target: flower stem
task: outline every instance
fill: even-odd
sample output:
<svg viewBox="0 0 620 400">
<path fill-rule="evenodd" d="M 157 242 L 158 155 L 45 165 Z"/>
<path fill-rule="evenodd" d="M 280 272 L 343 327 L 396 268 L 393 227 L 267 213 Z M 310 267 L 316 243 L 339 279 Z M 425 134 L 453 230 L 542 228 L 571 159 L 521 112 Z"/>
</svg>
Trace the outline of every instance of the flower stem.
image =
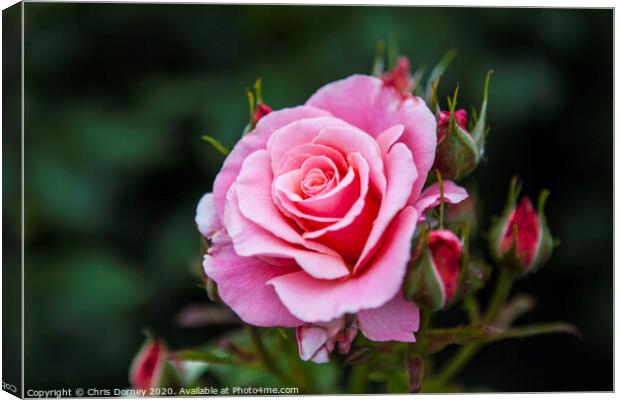
<svg viewBox="0 0 620 400">
<path fill-rule="evenodd" d="M 435 390 L 443 388 L 467 363 L 477 352 L 483 345 L 479 343 L 465 345 L 459 349 L 455 355 L 446 365 L 436 378 L 431 381 L 428 389 L 433 389 Z M 488 324 L 493 323 L 502 305 L 506 300 L 510 292 L 514 279 L 514 275 L 504 270 L 501 270 L 492 296 L 483 318 L 483 323 Z"/>
<path fill-rule="evenodd" d="M 481 346 L 480 344 L 472 344 L 461 347 L 455 355 L 442 370 L 429 384 L 425 391 L 434 392 L 442 388 L 459 372 L 475 354 Z"/>
<path fill-rule="evenodd" d="M 501 307 L 508 297 L 514 281 L 514 276 L 513 274 L 502 269 L 498 278 L 493 295 L 491 299 L 488 307 L 484 315 L 483 320 L 486 323 L 493 323 Z"/>
</svg>

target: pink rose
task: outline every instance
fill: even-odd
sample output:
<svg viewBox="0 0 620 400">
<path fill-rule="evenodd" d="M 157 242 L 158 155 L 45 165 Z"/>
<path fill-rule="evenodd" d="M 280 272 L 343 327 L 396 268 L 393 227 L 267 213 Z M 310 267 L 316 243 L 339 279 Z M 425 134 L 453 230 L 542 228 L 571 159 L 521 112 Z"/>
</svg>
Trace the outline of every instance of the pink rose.
<svg viewBox="0 0 620 400">
<path fill-rule="evenodd" d="M 324 86 L 302 106 L 274 111 L 261 118 L 255 129 L 240 140 L 227 158 L 215 181 L 213 192 L 205 195 L 198 205 L 196 220 L 200 231 L 212 242 L 203 264 L 207 276 L 217 282 L 219 297 L 247 323 L 259 326 L 323 326 L 348 314 L 356 314 L 356 325 L 369 340 L 413 342 L 418 323 L 418 308 L 402 296 L 401 288 L 410 256 L 412 236 L 423 211 L 439 202 L 439 189 L 433 186 L 420 194 L 434 160 L 436 143 L 436 119 L 421 98 L 411 96 L 403 97 L 395 87 L 375 77 L 355 75 Z M 446 202 L 459 202 L 468 196 L 465 190 L 446 180 L 444 188 Z"/>
</svg>

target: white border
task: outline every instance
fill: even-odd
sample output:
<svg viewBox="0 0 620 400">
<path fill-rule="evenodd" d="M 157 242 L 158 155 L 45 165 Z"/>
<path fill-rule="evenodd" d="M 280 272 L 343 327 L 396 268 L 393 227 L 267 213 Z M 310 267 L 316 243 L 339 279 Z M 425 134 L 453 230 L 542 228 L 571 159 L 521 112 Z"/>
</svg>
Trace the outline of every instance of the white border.
<svg viewBox="0 0 620 400">
<path fill-rule="evenodd" d="M 427 1 L 393 0 L 380 2 L 376 1 L 362 0 L 349 1 L 343 0 L 338 2 L 330 1 L 267 1 L 247 0 L 243 1 L 227 0 L 214 0 L 210 1 L 188 0 L 179 1 L 161 0 L 134 0 L 127 2 L 136 3 L 175 3 L 228 4 L 284 4 L 311 5 L 370 5 L 393 6 L 440 6 L 447 7 L 451 6 L 468 7 L 534 7 L 585 8 L 615 8 L 615 1 L 591 0 L 587 2 L 571 0 L 570 1 L 552 0 L 541 1 L 523 0 L 517 4 L 510 2 L 501 2 L 490 0 L 479 0 L 475 2 L 459 0 L 445 1 Z M 24 147 L 25 143 L 24 126 L 25 117 L 24 112 L 24 73 L 23 69 L 24 57 L 24 14 L 22 5 L 22 61 L 21 88 L 22 92 L 21 145 L 21 203 L 22 209 L 21 220 L 22 228 L 21 237 L 22 283 L 22 391 L 25 390 L 23 378 L 24 366 L 24 289 L 24 259 L 25 255 L 24 246 L 24 202 L 25 198 L 24 185 Z M 574 393 L 530 394 L 461 394 L 449 395 L 458 398 L 464 398 L 474 396 L 482 396 L 486 399 L 499 399 L 520 400 L 524 397 L 569 400 L 585 396 L 589 399 L 615 398 L 613 393 Z M 620 176 L 618 170 L 615 156 L 618 152 L 619 143 L 614 137 L 614 233 L 620 222 L 620 218 L 615 211 L 620 201 L 619 190 Z M 619 381 L 620 374 L 615 367 L 615 361 L 618 354 L 615 342 L 620 326 L 617 316 L 616 294 L 614 289 L 614 388 Z M 615 78 L 616 71 L 616 48 L 618 41 L 618 34 L 615 28 L 615 10 L 614 13 L 614 135 L 615 133 L 615 116 L 620 114 L 620 108 L 615 101 L 615 96 L 618 91 L 618 84 Z M 620 237 L 614 234 L 614 288 L 619 287 L 620 274 L 615 274 L 616 258 L 616 253 L 615 249 L 620 248 Z M 352 396 L 303 396 L 310 399 L 319 399 L 327 397 L 338 399 L 347 399 Z M 0 4 L 3 10 L 17 2 L 10 0 L 0 0 Z M 5 392 L 0 390 L 0 400 L 16 398 Z M 378 398 L 409 397 L 408 395 L 377 395 Z M 67 2 L 108 2 L 112 3 L 121 1 L 102 1 L 84 0 Z M 292 396 L 279 396 L 277 397 L 260 397 L 271 399 L 296 398 Z M 424 398 L 435 397 L 440 395 L 415 395 Z M 0 308 L 0 332 L 2 327 L 2 312 Z M 0 18 L 0 41 L 1 43 L 2 22 Z M 2 179 L 2 167 L 0 162 L 0 184 Z M 47 0 L 28 0 L 28 2 L 39 2 Z M 0 113 L 2 109 L 2 101 L 0 97 Z M 0 51 L 0 65 L 2 65 L 2 56 Z M 2 351 L 2 344 L 0 340 L 0 355 Z M 2 84 L 0 79 L 0 94 L 2 90 Z M 3 220 L 0 213 L 0 225 Z M 0 376 L 3 370 L 0 364 Z M 0 257 L 3 252 L 0 247 Z M 587 79 L 587 72 L 583 78 Z M 3 233 L 0 232 L 0 241 Z"/>
</svg>

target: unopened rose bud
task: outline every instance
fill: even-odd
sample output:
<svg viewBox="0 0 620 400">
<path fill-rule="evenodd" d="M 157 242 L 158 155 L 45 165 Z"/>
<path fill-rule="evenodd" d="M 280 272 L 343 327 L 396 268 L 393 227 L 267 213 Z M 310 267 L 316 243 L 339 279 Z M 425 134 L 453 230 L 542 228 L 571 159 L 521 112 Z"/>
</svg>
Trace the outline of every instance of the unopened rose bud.
<svg viewBox="0 0 620 400">
<path fill-rule="evenodd" d="M 413 88 L 413 82 L 411 74 L 411 66 L 407 57 L 401 56 L 392 70 L 382 75 L 381 78 L 385 85 L 394 87 L 401 96 L 406 97 L 411 96 L 411 92 Z"/>
<path fill-rule="evenodd" d="M 261 118 L 273 111 L 272 108 L 265 104 L 266 103 L 259 102 L 256 107 L 255 111 L 254 112 L 254 120 L 256 124 Z"/>
<path fill-rule="evenodd" d="M 445 138 L 447 136 L 450 122 L 451 115 L 454 115 L 456 122 L 461 128 L 466 129 L 467 123 L 467 114 L 466 110 L 462 109 L 458 109 L 452 113 L 448 111 L 440 111 L 438 120 L 437 125 L 437 144 L 441 143 Z"/>
<path fill-rule="evenodd" d="M 488 97 L 488 89 L 491 71 L 486 78 L 482 104 L 479 114 L 474 116 L 474 122 L 470 132 L 467 127 L 467 114 L 465 110 L 456 108 L 458 89 L 452 98 L 448 98 L 449 111 L 438 111 L 437 116 L 437 144 L 435 162 L 433 168 L 438 169 L 444 179 L 459 180 L 472 173 L 482 158 L 485 145 L 485 137 L 488 131 L 486 120 Z"/>
<path fill-rule="evenodd" d="M 130 368 L 130 381 L 133 388 L 138 389 L 146 390 L 159 387 L 161 381 L 168 355 L 168 351 L 163 341 L 148 338 L 135 357 Z"/>
<path fill-rule="evenodd" d="M 461 240 L 452 232 L 448 230 L 435 230 L 421 235 L 413 260 L 413 265 L 408 279 L 406 291 L 408 297 L 420 306 L 433 310 L 443 309 L 455 299 L 462 280 L 463 260 L 463 246 Z"/>
<path fill-rule="evenodd" d="M 520 186 L 516 179 L 513 179 L 509 193 L 506 207 L 502 215 L 495 223 L 491 232 L 491 251 L 495 259 L 501 266 L 521 274 L 535 271 L 547 261 L 551 254 L 553 247 L 553 242 L 544 213 L 544 205 L 548 196 L 548 191 L 541 192 L 538 201 L 538 208 L 536 210 L 528 197 L 523 197 L 517 206 L 517 200 L 520 190 Z"/>
<path fill-rule="evenodd" d="M 463 122 L 467 117 L 460 110 L 449 112 L 440 112 L 437 131 L 438 142 L 434 167 L 440 171 L 444 179 L 459 180 L 468 175 L 474 170 L 480 159 L 480 153 L 476 142 L 472 136 L 467 130 Z"/>
</svg>

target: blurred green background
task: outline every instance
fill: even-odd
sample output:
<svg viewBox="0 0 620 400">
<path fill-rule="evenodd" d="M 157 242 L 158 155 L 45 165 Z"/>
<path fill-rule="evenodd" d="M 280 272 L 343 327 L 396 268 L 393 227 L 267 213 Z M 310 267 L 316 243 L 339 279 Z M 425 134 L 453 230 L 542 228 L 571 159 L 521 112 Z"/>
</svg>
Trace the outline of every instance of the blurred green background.
<svg viewBox="0 0 620 400">
<path fill-rule="evenodd" d="M 141 327 L 149 327 L 176 348 L 197 344 L 220 333 L 222 328 L 185 329 L 175 325 L 175 316 L 186 304 L 208 302 L 191 271 L 199 261 L 199 242 L 193 220 L 196 202 L 210 188 L 223 158 L 199 137 L 208 133 L 232 147 L 248 120 L 244 89 L 262 76 L 265 101 L 276 109 L 302 103 L 321 85 L 354 73 L 369 73 L 376 41 L 395 33 L 402 53 L 410 57 L 414 66 L 432 67 L 449 48 L 457 48 L 459 55 L 442 80 L 442 99 L 459 83 L 461 106 L 479 106 L 485 72 L 494 68 L 489 113 L 491 129 L 485 161 L 476 172 L 483 231 L 489 224 L 490 215 L 501 211 L 509 178 L 518 172 L 525 182 L 524 191 L 534 196 L 545 186 L 551 190 L 547 219 L 561 244 L 547 267 L 517 284 L 516 290 L 536 294 L 539 307 L 523 321 L 568 320 L 582 328 L 584 339 L 555 335 L 497 343 L 484 349 L 458 378 L 472 389 L 509 391 L 612 390 L 612 138 L 612 41 L 613 15 L 609 10 L 171 5 L 25 3 L 26 176 L 26 388 L 126 387 L 129 363 L 143 339 Z M 17 218 L 12 229 L 3 234 L 19 238 Z M 4 157 L 18 157 L 5 150 Z"/>
</svg>

